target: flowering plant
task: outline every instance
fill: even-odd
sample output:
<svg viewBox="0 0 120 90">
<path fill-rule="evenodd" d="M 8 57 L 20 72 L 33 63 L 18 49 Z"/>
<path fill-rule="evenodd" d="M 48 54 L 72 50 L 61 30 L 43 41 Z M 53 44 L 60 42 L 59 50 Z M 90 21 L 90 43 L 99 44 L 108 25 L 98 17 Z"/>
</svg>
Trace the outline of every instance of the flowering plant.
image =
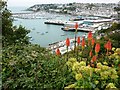
<svg viewBox="0 0 120 90">
<path fill-rule="evenodd" d="M 66 64 L 67 64 L 70 70 L 72 70 L 73 74 L 74 72 L 74 77 L 76 80 L 77 81 L 73 84 L 72 84 L 73 87 L 71 88 L 116 88 L 115 86 L 118 79 L 117 70 L 116 72 L 115 68 L 107 66 L 108 65 L 102 65 L 101 63 L 97 63 L 97 68 L 90 67 L 89 65 L 87 66 L 86 67 L 86 63 L 85 61 L 81 61 L 79 62 L 74 58 L 70 58 Z M 64 88 L 69 88 L 69 86 L 72 86 L 70 85 Z"/>
</svg>

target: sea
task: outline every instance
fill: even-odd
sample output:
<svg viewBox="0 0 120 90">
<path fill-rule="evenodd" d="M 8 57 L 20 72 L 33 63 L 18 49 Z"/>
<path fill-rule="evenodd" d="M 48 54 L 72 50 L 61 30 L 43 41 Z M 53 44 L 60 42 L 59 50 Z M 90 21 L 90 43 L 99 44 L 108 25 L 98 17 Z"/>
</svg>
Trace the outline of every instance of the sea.
<svg viewBox="0 0 120 90">
<path fill-rule="evenodd" d="M 28 30 L 30 30 L 30 34 L 29 32 L 28 36 L 31 37 L 30 42 L 34 44 L 38 44 L 42 47 L 48 47 L 48 45 L 52 43 L 66 40 L 66 38 L 74 38 L 75 34 L 75 32 L 65 31 L 64 32 L 61 28 L 64 26 L 55 25 L 45 24 L 44 23 L 48 18 L 52 18 L 54 20 L 66 20 L 64 21 L 68 20 L 67 21 L 72 18 L 74 17 L 70 15 L 60 14 L 51 13 L 41 12 L 41 14 L 42 18 L 38 19 L 24 19 L 16 18 L 13 23 L 13 25 L 19 26 L 20 25 L 21 25 L 27 29 Z M 30 11 L 24 11 L 29 7 L 8 7 L 9 11 L 10 9 L 12 13 L 17 13 L 28 12 L 32 12 Z M 77 36 L 83 37 L 81 36 L 88 34 L 85 32 L 77 32 Z"/>
</svg>

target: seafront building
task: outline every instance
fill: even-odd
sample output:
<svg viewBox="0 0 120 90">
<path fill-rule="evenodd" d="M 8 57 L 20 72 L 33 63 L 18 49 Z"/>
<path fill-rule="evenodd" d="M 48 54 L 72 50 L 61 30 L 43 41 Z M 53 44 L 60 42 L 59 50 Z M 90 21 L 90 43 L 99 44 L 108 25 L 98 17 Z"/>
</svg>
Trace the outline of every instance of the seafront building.
<svg viewBox="0 0 120 90">
<path fill-rule="evenodd" d="M 114 7 L 117 7 L 118 4 L 114 3 L 104 4 L 106 3 L 70 3 L 68 4 L 40 4 L 40 5 L 38 4 L 33 6 L 28 9 L 29 10 L 37 11 L 41 10 L 45 10 L 49 12 L 64 13 L 66 13 L 74 15 L 93 15 L 97 16 L 112 17 L 110 16 L 114 15 L 118 13 L 114 10 Z"/>
</svg>

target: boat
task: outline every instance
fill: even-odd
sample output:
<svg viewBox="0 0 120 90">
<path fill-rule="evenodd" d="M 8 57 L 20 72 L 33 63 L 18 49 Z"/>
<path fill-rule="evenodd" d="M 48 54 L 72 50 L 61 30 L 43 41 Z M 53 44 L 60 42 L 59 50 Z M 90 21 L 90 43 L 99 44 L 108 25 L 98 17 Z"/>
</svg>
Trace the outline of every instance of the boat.
<svg viewBox="0 0 120 90">
<path fill-rule="evenodd" d="M 74 19 L 69 19 L 69 21 L 76 21 L 85 20 L 82 18 L 72 18 Z"/>
<path fill-rule="evenodd" d="M 48 20 L 44 22 L 44 24 L 48 24 L 57 25 L 64 25 L 66 23 L 64 21 L 58 20 Z"/>
<path fill-rule="evenodd" d="M 63 34 L 60 36 L 65 36 L 67 34 Z"/>
<path fill-rule="evenodd" d="M 41 33 L 41 35 L 44 35 L 44 33 Z"/>
<path fill-rule="evenodd" d="M 78 29 L 77 30 L 78 31 L 88 32 L 92 30 L 92 28 L 89 28 L 91 27 L 86 24 L 83 24 L 83 20 L 81 23 L 80 21 L 76 23 L 80 24 L 79 25 Z M 75 28 L 74 26 L 76 22 L 69 22 L 70 23 L 66 23 L 61 29 L 65 31 L 75 31 L 76 29 Z"/>
<path fill-rule="evenodd" d="M 36 32 L 39 33 L 41 32 Z"/>
<path fill-rule="evenodd" d="M 92 31 L 92 29 L 88 28 L 78 28 L 77 31 L 81 31 L 86 32 Z M 60 29 L 63 29 L 61 30 L 68 31 L 75 31 L 77 29 L 74 28 L 64 27 Z"/>
</svg>

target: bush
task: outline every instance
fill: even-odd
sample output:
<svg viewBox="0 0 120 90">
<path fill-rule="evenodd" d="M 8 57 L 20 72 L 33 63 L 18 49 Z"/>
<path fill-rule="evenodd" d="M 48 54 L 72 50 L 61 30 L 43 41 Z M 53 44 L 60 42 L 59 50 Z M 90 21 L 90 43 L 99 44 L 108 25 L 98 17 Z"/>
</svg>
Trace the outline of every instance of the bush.
<svg viewBox="0 0 120 90">
<path fill-rule="evenodd" d="M 61 58 L 55 56 L 50 54 L 46 49 L 42 48 L 41 47 L 37 45 L 33 45 L 29 44 L 29 45 L 22 46 L 18 45 L 12 45 L 5 48 L 3 48 L 3 54 L 2 59 L 3 57 L 2 66 L 2 82 L 3 80 L 2 88 L 5 89 L 31 89 L 48 88 L 62 88 L 67 85 L 70 84 L 72 83 L 69 83 L 75 80 L 73 79 L 72 78 L 72 74 L 67 70 L 67 66 L 65 65 L 66 61 Z"/>
<path fill-rule="evenodd" d="M 108 88 L 116 88 L 116 87 L 118 84 L 118 79 L 117 70 L 116 72 L 115 68 L 107 66 L 108 65 L 102 65 L 101 63 L 97 63 L 97 68 L 93 68 L 89 66 L 86 66 L 86 62 L 84 61 L 79 62 L 72 58 L 73 59 L 69 59 L 69 62 L 68 60 L 67 64 L 74 74 L 74 79 L 75 77 L 76 81 L 74 84 L 72 84 L 73 87 L 72 88 L 100 88 L 98 89 L 103 88 L 103 89 Z M 64 88 L 71 88 L 71 86 L 71 85 L 68 86 Z"/>
</svg>

